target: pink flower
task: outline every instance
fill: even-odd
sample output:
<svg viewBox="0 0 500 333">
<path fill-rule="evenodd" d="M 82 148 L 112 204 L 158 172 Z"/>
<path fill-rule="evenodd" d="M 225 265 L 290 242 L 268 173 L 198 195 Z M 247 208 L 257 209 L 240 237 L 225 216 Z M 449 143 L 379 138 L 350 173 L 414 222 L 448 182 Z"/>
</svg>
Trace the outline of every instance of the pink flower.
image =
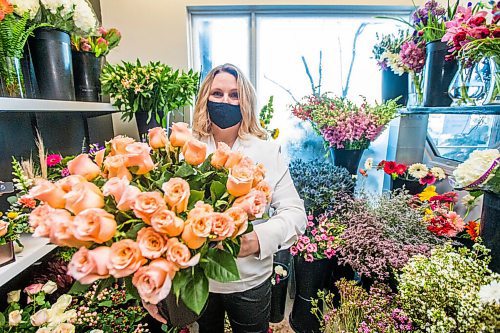
<svg viewBox="0 0 500 333">
<path fill-rule="evenodd" d="M 32 284 L 28 286 L 24 289 L 24 292 L 29 295 L 34 295 L 40 292 L 43 286 L 43 284 L 39 284 L 41 283 L 37 284 Z"/>
<path fill-rule="evenodd" d="M 316 253 L 317 251 L 317 245 L 312 243 L 311 243 L 307 245 L 306 250 L 311 253 Z"/>
<path fill-rule="evenodd" d="M 61 162 L 62 158 L 63 157 L 59 154 L 51 154 L 47 156 L 46 162 L 47 166 L 51 167 L 55 166 Z"/>
<path fill-rule="evenodd" d="M 305 248 L 304 244 L 300 242 L 299 241 L 296 245 L 296 247 L 299 252 L 303 252 Z"/>
<path fill-rule="evenodd" d="M 295 246 L 291 246 L 290 248 L 290 252 L 292 256 L 296 256 L 298 253 L 297 247 Z"/>
<path fill-rule="evenodd" d="M 313 262 L 314 260 L 314 258 L 312 254 L 309 253 L 305 255 L 305 261 L 308 262 Z"/>
<path fill-rule="evenodd" d="M 320 242 L 322 240 L 320 235 L 315 235 L 314 237 L 317 242 Z"/>
<path fill-rule="evenodd" d="M 308 221 L 307 223 L 307 227 L 314 227 L 314 222 Z"/>
<path fill-rule="evenodd" d="M 435 183 L 436 182 L 436 178 L 433 174 L 429 172 L 427 175 L 419 180 L 419 183 L 423 185 L 431 185 Z"/>
<path fill-rule="evenodd" d="M 319 232 L 318 231 L 315 227 L 315 229 L 311 230 L 311 234 L 314 236 L 317 236 L 315 235 Z"/>
<path fill-rule="evenodd" d="M 109 45 L 109 42 L 105 39 L 101 37 L 100 36 L 97 40 L 97 44 L 102 44 Z"/>
<path fill-rule="evenodd" d="M 107 30 L 103 27 L 102 26 L 98 28 L 98 33 L 101 35 L 105 35 L 107 34 Z"/>
<path fill-rule="evenodd" d="M 90 52 L 91 50 L 91 45 L 89 43 L 83 42 L 85 43 L 82 43 L 80 47 L 82 51 L 86 52 Z"/>
<path fill-rule="evenodd" d="M 69 169 L 67 168 L 65 168 L 61 170 L 61 176 L 64 177 L 68 177 L 70 174 Z"/>
</svg>

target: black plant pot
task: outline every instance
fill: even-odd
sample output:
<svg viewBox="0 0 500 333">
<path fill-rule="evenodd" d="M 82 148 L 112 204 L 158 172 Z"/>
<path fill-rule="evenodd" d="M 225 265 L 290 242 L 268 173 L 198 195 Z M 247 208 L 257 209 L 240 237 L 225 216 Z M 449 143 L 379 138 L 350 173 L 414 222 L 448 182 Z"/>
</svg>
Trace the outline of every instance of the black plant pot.
<svg viewBox="0 0 500 333">
<path fill-rule="evenodd" d="M 31 52 L 34 69 L 40 94 L 40 98 L 58 100 L 75 100 L 71 46 L 70 37 L 68 33 L 54 29 L 40 28 L 35 30 L 34 37 L 29 39 L 29 44 Z"/>
<path fill-rule="evenodd" d="M 346 168 L 350 174 L 355 175 L 357 174 L 359 164 L 364 151 L 364 149 L 351 150 L 345 149 L 338 149 L 330 148 L 330 151 L 333 158 L 333 165 Z"/>
<path fill-rule="evenodd" d="M 149 122 L 147 122 L 149 116 L 149 112 L 145 111 L 140 111 L 135 113 L 135 116 L 138 130 L 140 138 L 143 139 L 141 138 L 147 137 L 149 129 L 151 129 L 157 127 L 162 127 L 160 126 L 162 125 L 157 122 L 154 114 L 151 115 L 151 118 Z M 163 114 L 160 110 L 160 115 L 164 115 Z"/>
<path fill-rule="evenodd" d="M 90 102 L 101 102 L 102 100 L 100 77 L 101 72 L 105 62 L 105 58 L 102 56 L 97 58 L 94 53 L 86 52 L 73 51 L 72 54 L 74 77 L 75 92 L 76 100 Z"/>
<path fill-rule="evenodd" d="M 170 326 L 173 326 L 178 328 L 182 328 L 198 320 L 205 309 L 202 310 L 199 315 L 196 314 L 188 308 L 186 306 L 180 297 L 178 303 L 172 290 L 165 299 L 161 301 L 158 305 L 159 314 L 163 316 L 167 321 Z"/>
<path fill-rule="evenodd" d="M 287 273 L 288 273 L 286 277 L 282 277 L 279 282 L 272 286 L 271 293 L 271 307 L 270 322 L 274 323 L 278 323 L 282 321 L 284 317 L 286 302 L 289 277 L 291 271 L 290 267 L 292 257 L 288 249 L 277 252 L 274 256 L 274 260 L 273 267 L 280 265 L 285 269 Z M 273 275 L 275 274 L 273 271 Z"/>
<path fill-rule="evenodd" d="M 489 192 L 484 193 L 480 227 L 480 235 L 484 241 L 484 245 L 491 250 L 492 261 L 489 266 L 491 270 L 497 273 L 500 273 L 500 195 Z"/>
<path fill-rule="evenodd" d="M 396 276 L 392 273 L 390 273 L 388 279 L 380 282 L 385 284 L 390 288 L 393 293 L 397 293 L 397 289 L 398 285 L 396 278 Z M 375 283 L 375 279 L 362 276 L 361 279 L 361 284 L 364 289 L 368 292 L 369 292 L 371 288 L 374 284 Z"/>
<path fill-rule="evenodd" d="M 290 325 L 295 332 L 304 333 L 319 332 L 320 323 L 314 314 L 311 313 L 311 300 L 318 297 L 317 294 L 318 291 L 324 289 L 329 278 L 328 276 L 332 269 L 331 260 L 325 259 L 310 262 L 306 262 L 303 257 L 297 256 L 294 261 L 295 265 L 296 294 L 294 300 L 293 307 L 289 319 Z M 323 306 L 319 304 L 320 308 Z"/>
<path fill-rule="evenodd" d="M 426 48 L 426 61 L 424 69 L 423 98 L 423 106 L 427 107 L 450 106 L 452 101 L 448 94 L 448 89 L 451 82 L 454 77 L 458 67 L 456 60 L 446 62 L 445 57 L 448 53 L 448 48 L 447 44 L 438 40 L 439 41 L 428 42 Z"/>
<path fill-rule="evenodd" d="M 347 280 L 355 280 L 355 273 L 353 269 L 348 265 L 340 265 L 336 256 L 331 259 L 329 259 L 331 263 L 331 271 L 328 275 L 328 278 L 326 288 L 334 294 L 333 301 L 334 305 L 337 306 L 340 304 L 340 296 L 337 288 L 335 285 L 336 282 L 343 278 Z"/>
<path fill-rule="evenodd" d="M 406 189 L 411 195 L 415 195 L 420 193 L 425 189 L 425 185 L 420 184 L 419 181 L 414 181 L 402 179 L 398 178 L 394 179 L 391 178 L 391 188 L 390 186 L 391 191 L 397 189 Z"/>
<path fill-rule="evenodd" d="M 390 99 L 394 99 L 400 96 L 402 97 L 398 100 L 398 104 L 406 105 L 408 100 L 408 72 L 401 75 L 395 74 L 392 70 L 388 69 L 382 71 L 382 103 Z"/>
<path fill-rule="evenodd" d="M 30 48 L 28 43 L 26 43 L 24 49 L 24 55 L 22 59 L 21 58 L 21 63 L 24 80 L 25 89 L 26 93 L 26 97 L 33 99 L 38 98 L 39 94 L 34 69 Z"/>
</svg>

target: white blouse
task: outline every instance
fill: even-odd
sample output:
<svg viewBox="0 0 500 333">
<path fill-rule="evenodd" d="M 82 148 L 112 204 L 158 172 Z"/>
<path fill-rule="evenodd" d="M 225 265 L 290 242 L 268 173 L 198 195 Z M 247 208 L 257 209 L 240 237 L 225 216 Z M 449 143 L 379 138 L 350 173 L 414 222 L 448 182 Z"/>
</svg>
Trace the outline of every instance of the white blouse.
<svg viewBox="0 0 500 333">
<path fill-rule="evenodd" d="M 209 288 L 210 292 L 219 293 L 229 293 L 245 291 L 260 285 L 271 276 L 273 268 L 273 254 L 279 250 L 289 248 L 294 242 L 305 230 L 307 220 L 303 200 L 299 198 L 288 169 L 288 165 L 281 154 L 281 148 L 275 142 L 265 141 L 253 136 L 242 139 L 238 138 L 233 145 L 232 150 L 241 152 L 250 158 L 256 163 L 262 163 L 266 169 L 265 179 L 273 189 L 271 205 L 267 207 L 267 212 L 271 208 L 271 217 L 267 220 L 259 220 L 253 221 L 254 229 L 258 237 L 260 248 L 260 253 L 259 257 L 251 256 L 236 259 L 241 280 L 224 284 L 210 279 Z M 213 136 L 200 139 L 207 144 L 207 155 L 215 151 L 216 145 Z"/>
</svg>

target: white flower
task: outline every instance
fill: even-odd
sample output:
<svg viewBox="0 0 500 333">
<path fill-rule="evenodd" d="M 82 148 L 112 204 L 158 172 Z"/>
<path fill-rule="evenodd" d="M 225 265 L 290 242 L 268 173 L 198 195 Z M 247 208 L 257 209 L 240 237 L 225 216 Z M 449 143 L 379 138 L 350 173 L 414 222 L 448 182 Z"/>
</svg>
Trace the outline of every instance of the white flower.
<svg viewBox="0 0 500 333">
<path fill-rule="evenodd" d="M 482 285 L 479 291 L 479 296 L 482 303 L 486 304 L 493 303 L 500 304 L 500 281 L 496 280 L 498 281 L 493 281 L 488 285 Z"/>
<path fill-rule="evenodd" d="M 479 197 L 475 197 L 469 194 L 468 194 L 463 197 L 462 197 L 461 201 L 462 205 L 466 206 L 466 207 L 470 208 L 476 205 Z"/>
<path fill-rule="evenodd" d="M 38 333 L 51 333 L 51 329 L 46 327 L 42 327 L 40 328 L 35 332 Z"/>
<path fill-rule="evenodd" d="M 278 266 L 275 266 L 274 270 L 276 274 L 281 275 L 282 275 L 282 273 L 284 270 L 282 266 L 280 265 L 276 265 Z"/>
<path fill-rule="evenodd" d="M 49 321 L 56 324 L 65 321 L 62 317 L 67 307 L 71 304 L 72 298 L 70 295 L 65 294 L 60 296 L 56 302 L 51 307 L 49 311 L 50 318 Z"/>
<path fill-rule="evenodd" d="M 69 0 L 40 0 L 40 1 L 42 5 L 46 10 L 50 11 L 50 13 L 55 15 L 59 13 L 61 16 L 65 16 L 69 14 L 74 10 L 74 6 L 73 1 Z"/>
<path fill-rule="evenodd" d="M 50 294 L 54 293 L 57 289 L 57 284 L 54 282 L 49 280 L 49 281 L 45 283 L 46 284 L 42 287 L 42 291 L 46 293 L 46 294 Z"/>
<path fill-rule="evenodd" d="M 101 330 L 99 329 L 95 329 L 89 332 L 90 333 L 105 333 Z"/>
<path fill-rule="evenodd" d="M 63 323 L 59 325 L 53 330 L 53 333 L 74 333 L 75 331 L 75 326 L 69 323 Z"/>
<path fill-rule="evenodd" d="M 19 302 L 21 290 L 14 290 L 16 291 L 12 291 L 8 293 L 7 294 L 7 303 L 15 303 Z"/>
<path fill-rule="evenodd" d="M 367 171 L 371 169 L 372 169 L 373 163 L 373 158 L 367 158 L 364 164 L 365 170 Z"/>
<path fill-rule="evenodd" d="M 462 163 L 454 170 L 453 174 L 455 178 L 458 187 L 466 187 L 477 180 L 484 175 L 487 171 L 493 164 L 496 159 L 500 158 L 500 152 L 496 149 L 490 149 L 486 150 L 477 150 L 471 153 L 466 161 Z M 488 177 L 485 182 L 486 182 L 493 176 L 492 172 Z"/>
<path fill-rule="evenodd" d="M 430 171 L 438 180 L 442 180 L 446 178 L 446 175 L 443 169 L 439 167 L 432 167 L 430 170 Z"/>
<path fill-rule="evenodd" d="M 15 310 L 9 313 L 9 326 L 18 326 L 22 319 L 22 310 Z"/>
<path fill-rule="evenodd" d="M 76 27 L 85 33 L 89 33 L 97 29 L 98 23 L 96 16 L 90 4 L 85 0 L 75 0 L 75 9 L 73 19 Z"/>
<path fill-rule="evenodd" d="M 38 12 L 40 7 L 40 3 L 39 0 L 10 0 L 10 1 L 14 7 L 14 11 L 17 15 L 22 16 L 27 12 L 28 12 L 30 16 L 30 20 L 34 18 Z"/>
<path fill-rule="evenodd" d="M 386 59 L 387 59 L 387 64 L 395 74 L 397 74 L 400 76 L 405 73 L 408 69 L 406 67 L 402 62 L 400 57 L 399 54 L 389 52 L 385 52 L 381 55 Z"/>
<path fill-rule="evenodd" d="M 49 313 L 48 313 L 47 309 L 41 309 L 31 316 L 30 317 L 30 321 L 33 327 L 34 326 L 40 326 L 44 324 L 48 321 L 49 317 Z"/>
<path fill-rule="evenodd" d="M 426 165 L 425 165 L 421 163 L 414 163 L 416 164 L 412 164 L 409 168 L 408 171 L 411 176 L 418 179 L 424 178 L 428 174 L 429 170 Z"/>
</svg>

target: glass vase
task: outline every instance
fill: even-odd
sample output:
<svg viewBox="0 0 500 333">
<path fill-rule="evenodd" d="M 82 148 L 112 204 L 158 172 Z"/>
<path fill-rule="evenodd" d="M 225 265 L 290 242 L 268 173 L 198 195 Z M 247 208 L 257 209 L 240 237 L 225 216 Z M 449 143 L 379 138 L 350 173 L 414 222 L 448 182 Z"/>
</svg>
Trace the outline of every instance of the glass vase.
<svg viewBox="0 0 500 333">
<path fill-rule="evenodd" d="M 500 105 L 500 56 L 496 55 L 486 59 L 488 65 L 486 70 L 481 71 L 483 80 L 485 84 L 485 97 L 482 105 Z"/>
<path fill-rule="evenodd" d="M 459 68 L 448 89 L 448 94 L 453 101 L 452 106 L 471 106 L 481 104 L 481 102 L 484 98 L 485 94 L 485 85 L 481 73 L 484 64 L 483 60 L 475 63 L 464 64 L 463 62 L 459 62 Z"/>
<path fill-rule="evenodd" d="M 22 71 L 21 62 L 19 58 L 11 57 L 4 57 L 1 65 L 2 87 L 2 94 L 7 97 L 11 97 L 24 98 L 26 94 L 24 85 L 24 81 Z"/>
<path fill-rule="evenodd" d="M 408 90 L 408 99 L 407 106 L 410 107 L 422 106 L 423 102 L 423 94 L 422 83 L 423 73 L 416 73 L 412 72 L 414 73 L 410 73 L 409 78 L 408 85 L 409 83 Z"/>
</svg>

